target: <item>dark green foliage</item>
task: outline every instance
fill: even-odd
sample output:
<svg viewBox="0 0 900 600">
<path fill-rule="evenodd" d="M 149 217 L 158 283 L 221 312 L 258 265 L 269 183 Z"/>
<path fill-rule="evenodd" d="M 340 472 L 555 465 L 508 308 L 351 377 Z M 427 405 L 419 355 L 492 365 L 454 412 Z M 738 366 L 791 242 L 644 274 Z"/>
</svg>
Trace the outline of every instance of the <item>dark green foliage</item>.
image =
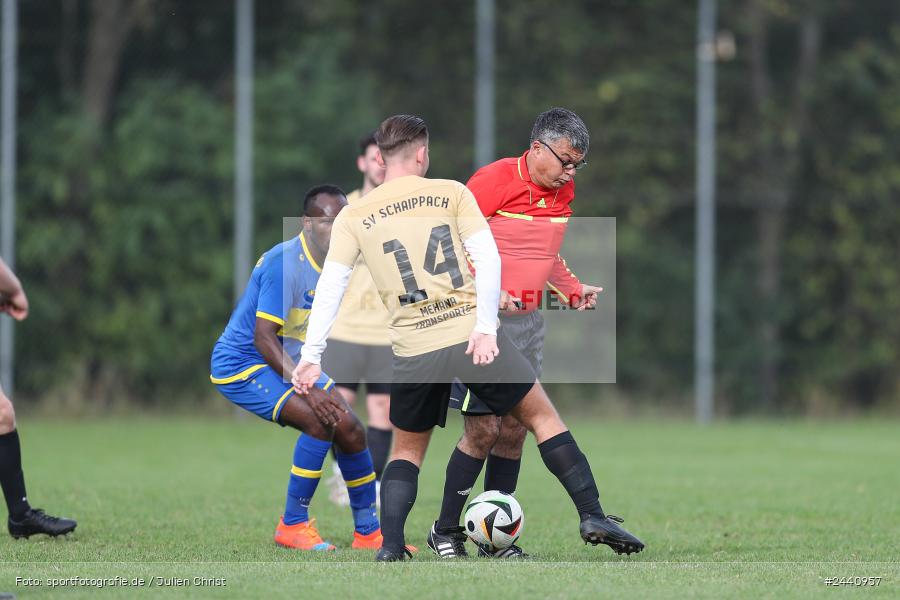
<svg viewBox="0 0 900 600">
<path fill-rule="evenodd" d="M 147 2 L 127 37 L 116 74 L 109 80 L 110 109 L 98 119 L 86 117 L 84 103 L 93 11 L 89 2 L 24 4 L 21 12 L 18 267 L 32 300 L 34 316 L 17 329 L 20 392 L 37 397 L 66 388 L 104 402 L 123 395 L 153 403 L 208 395 L 207 356 L 232 307 L 234 17 L 232 3 Z M 889 1 L 800 3 L 762 2 L 768 35 L 764 50 L 772 94 L 760 105 L 753 95 L 751 2 L 719 2 L 719 28 L 735 33 L 737 56 L 719 64 L 717 331 L 718 402 L 724 412 L 795 411 L 895 404 L 900 362 L 900 271 L 897 267 L 900 181 L 900 7 Z M 593 135 L 588 168 L 579 172 L 576 215 L 618 218 L 618 396 L 625 394 L 687 408 L 692 387 L 693 329 L 695 8 L 676 0 L 562 3 L 551 10 L 545 2 L 497 0 L 497 151 L 504 157 L 523 152 L 535 114 L 557 104 L 581 113 Z M 467 179 L 473 170 L 474 6 L 471 2 L 257 1 L 255 160 L 255 251 L 262 251 L 281 239 L 284 217 L 294 217 L 305 189 L 327 181 L 351 190 L 360 184 L 354 163 L 357 138 L 391 113 L 422 113 L 432 131 L 432 176 Z M 760 291 L 762 219 L 775 201 L 784 228 L 777 238 L 778 285 L 774 294 Z M 821 23 L 821 48 L 806 90 L 796 90 L 801 29 L 811 14 Z M 762 355 L 773 357 L 779 386 L 775 404 L 762 400 Z M 587 401 L 599 392 L 574 387 L 559 393 Z M 757 332 L 773 324 L 780 334 L 769 348 Z M 774 156 L 776 168 L 762 168 Z"/>
</svg>

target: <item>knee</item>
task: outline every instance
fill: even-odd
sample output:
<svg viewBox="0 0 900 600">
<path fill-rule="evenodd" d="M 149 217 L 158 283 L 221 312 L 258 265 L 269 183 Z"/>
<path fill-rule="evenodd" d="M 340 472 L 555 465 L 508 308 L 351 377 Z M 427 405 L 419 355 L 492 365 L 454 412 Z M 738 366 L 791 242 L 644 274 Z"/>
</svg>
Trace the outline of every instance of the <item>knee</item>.
<svg viewBox="0 0 900 600">
<path fill-rule="evenodd" d="M 497 441 L 500 434 L 500 419 L 492 416 L 484 417 L 464 417 L 464 435 L 461 444 L 461 449 L 468 454 L 477 457 L 482 458 L 487 456 L 491 449 Z"/>
<path fill-rule="evenodd" d="M 398 429 L 395 432 L 394 444 L 391 452 L 390 461 L 392 463 L 396 461 L 406 461 L 411 463 L 417 467 L 421 467 L 432 431 L 418 432 L 410 432 Z"/>
<path fill-rule="evenodd" d="M 346 418 L 348 418 L 348 430 L 347 435 L 352 441 L 354 443 L 365 448 L 366 444 L 366 434 L 365 427 L 356 415 L 349 413 Z"/>
<path fill-rule="evenodd" d="M 335 432 L 335 440 L 338 444 L 342 452 L 351 454 L 364 450 L 367 445 L 365 429 L 361 421 L 351 412 L 344 415 L 339 423 Z"/>
<path fill-rule="evenodd" d="M 367 409 L 371 412 L 376 412 L 380 414 L 389 414 L 390 396 L 386 394 L 370 394 L 367 398 Z"/>
<path fill-rule="evenodd" d="M 501 424 L 496 445 L 500 445 L 509 448 L 521 447 L 524 443 L 526 436 L 527 438 L 528 431 L 524 425 L 514 418 L 504 417 Z"/>
<path fill-rule="evenodd" d="M 385 394 L 370 394 L 367 398 L 367 408 L 369 420 L 369 425 L 381 429 L 390 429 L 390 396 Z"/>
<path fill-rule="evenodd" d="M 334 438 L 335 432 L 334 428 L 323 424 L 317 419 L 310 419 L 311 422 L 303 428 L 303 433 L 320 440 L 330 441 Z"/>
<path fill-rule="evenodd" d="M 6 395 L 0 390 L 0 435 L 6 434 L 12 432 L 15 428 L 15 414 L 12 403 Z"/>
</svg>

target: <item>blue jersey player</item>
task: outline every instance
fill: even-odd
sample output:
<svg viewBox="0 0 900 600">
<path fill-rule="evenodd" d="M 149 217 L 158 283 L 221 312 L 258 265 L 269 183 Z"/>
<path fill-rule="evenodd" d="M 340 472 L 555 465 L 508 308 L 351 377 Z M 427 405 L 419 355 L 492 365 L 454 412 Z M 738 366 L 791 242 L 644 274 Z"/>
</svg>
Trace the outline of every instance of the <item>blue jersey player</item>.
<svg viewBox="0 0 900 600">
<path fill-rule="evenodd" d="M 284 513 L 276 527 L 275 542 L 286 547 L 307 550 L 334 550 L 335 546 L 323 540 L 309 517 L 308 507 L 321 476 L 323 463 L 332 444 L 336 445 L 336 457 L 348 488 L 355 525 L 353 548 L 379 548 L 383 539 L 375 511 L 375 475 L 363 426 L 334 388 L 334 383 L 324 372 L 307 395 L 298 395 L 292 387 L 290 378 L 306 336 L 306 327 L 322 265 L 329 247 L 332 222 L 347 202 L 344 192 L 334 186 L 323 185 L 313 188 L 306 194 L 303 205 L 302 232 L 298 237 L 277 245 L 262 255 L 252 272 L 250 280 L 212 354 L 210 378 L 220 392 L 234 403 L 266 420 L 301 431 L 295 447 Z"/>
</svg>

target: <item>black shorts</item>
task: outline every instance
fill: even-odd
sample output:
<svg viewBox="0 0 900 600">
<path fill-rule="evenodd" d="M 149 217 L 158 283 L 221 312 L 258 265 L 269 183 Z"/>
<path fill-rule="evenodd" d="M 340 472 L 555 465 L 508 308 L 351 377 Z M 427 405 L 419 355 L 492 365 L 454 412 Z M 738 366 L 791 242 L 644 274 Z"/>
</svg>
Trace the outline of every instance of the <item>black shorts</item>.
<svg viewBox="0 0 900 600">
<path fill-rule="evenodd" d="M 534 371 L 528 361 L 500 329 L 497 338 L 499 354 L 491 364 L 478 366 L 473 364 L 471 355 L 465 355 L 466 342 L 412 357 L 394 357 L 394 378 L 391 389 L 390 418 L 393 425 L 406 431 L 419 432 L 445 425 L 452 382 L 455 376 L 465 383 L 490 409 L 493 414 L 505 415 L 519 403 L 532 388 L 536 379 Z"/>
<path fill-rule="evenodd" d="M 359 344 L 336 340 L 329 340 L 322 361 L 323 372 L 327 372 L 333 378 L 337 385 L 357 391 L 360 381 L 365 381 L 367 393 L 378 394 L 389 394 L 391 385 L 393 353 L 390 345 L 383 346 Z"/>
<path fill-rule="evenodd" d="M 531 365 L 538 379 L 542 370 L 542 355 L 545 333 L 545 325 L 543 316 L 539 312 L 535 311 L 521 315 L 515 315 L 506 316 L 501 313 L 501 325 L 500 330 L 504 332 L 512 343 L 523 355 Z M 483 402 L 476 393 L 472 393 L 467 386 L 457 379 L 453 382 L 449 402 L 449 407 L 460 411 L 465 415 L 477 416 L 491 414 L 495 414 L 487 403 Z"/>
</svg>

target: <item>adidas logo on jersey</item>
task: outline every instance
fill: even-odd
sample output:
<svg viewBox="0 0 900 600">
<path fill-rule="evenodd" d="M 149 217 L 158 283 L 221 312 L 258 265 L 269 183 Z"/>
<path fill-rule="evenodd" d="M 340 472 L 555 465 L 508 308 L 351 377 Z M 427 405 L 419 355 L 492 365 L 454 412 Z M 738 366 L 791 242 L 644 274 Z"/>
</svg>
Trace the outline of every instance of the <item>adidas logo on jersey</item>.
<svg viewBox="0 0 900 600">
<path fill-rule="evenodd" d="M 546 204 L 544 199 L 542 198 L 538 200 L 537 206 L 541 208 L 546 208 Z"/>
</svg>

